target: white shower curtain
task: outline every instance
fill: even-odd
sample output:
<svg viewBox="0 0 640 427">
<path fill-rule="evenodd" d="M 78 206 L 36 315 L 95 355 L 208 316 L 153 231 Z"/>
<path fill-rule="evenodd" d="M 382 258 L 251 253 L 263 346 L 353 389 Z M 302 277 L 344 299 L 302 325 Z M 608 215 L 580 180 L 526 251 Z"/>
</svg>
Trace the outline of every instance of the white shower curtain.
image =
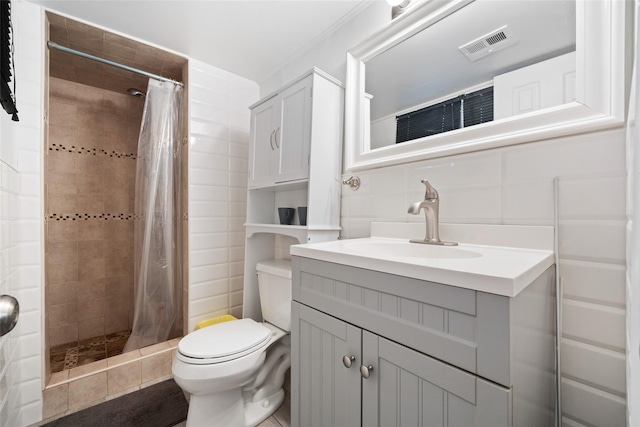
<svg viewBox="0 0 640 427">
<path fill-rule="evenodd" d="M 638 81 L 639 63 L 638 53 L 640 44 L 639 24 L 640 16 L 640 1 L 636 0 L 634 4 L 634 33 L 633 42 L 635 47 L 627 126 L 627 209 L 628 213 L 627 234 L 627 284 L 626 291 L 627 335 L 627 426 L 640 426 L 640 193 L 640 129 L 639 125 L 640 115 L 640 82 Z"/>
<path fill-rule="evenodd" d="M 167 340 L 181 330 L 182 313 L 181 284 L 181 239 L 179 215 L 180 211 L 180 137 L 182 129 L 181 115 L 182 105 L 182 87 L 169 82 L 161 82 L 151 79 L 148 86 L 138 145 L 135 194 L 134 259 L 134 279 L 135 311 L 131 335 L 125 347 L 124 352 L 133 350 Z"/>
</svg>

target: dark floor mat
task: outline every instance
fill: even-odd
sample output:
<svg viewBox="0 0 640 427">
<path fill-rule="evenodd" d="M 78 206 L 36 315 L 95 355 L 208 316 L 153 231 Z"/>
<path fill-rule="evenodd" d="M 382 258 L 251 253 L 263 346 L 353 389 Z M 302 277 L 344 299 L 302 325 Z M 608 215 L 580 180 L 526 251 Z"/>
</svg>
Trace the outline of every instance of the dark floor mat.
<svg viewBox="0 0 640 427">
<path fill-rule="evenodd" d="M 97 427 L 166 427 L 173 426 L 185 420 L 187 416 L 188 404 L 180 387 L 171 379 L 146 388 L 60 418 L 44 425 L 43 427 L 82 427 L 86 426 Z"/>
</svg>

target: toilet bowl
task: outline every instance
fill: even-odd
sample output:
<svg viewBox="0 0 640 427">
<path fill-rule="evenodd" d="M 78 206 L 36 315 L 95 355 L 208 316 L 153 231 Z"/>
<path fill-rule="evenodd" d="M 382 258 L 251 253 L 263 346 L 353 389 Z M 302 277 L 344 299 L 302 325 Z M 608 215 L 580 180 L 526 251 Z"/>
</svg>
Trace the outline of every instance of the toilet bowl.
<svg viewBox="0 0 640 427">
<path fill-rule="evenodd" d="M 221 426 L 255 426 L 275 412 L 284 399 L 283 385 L 286 372 L 290 366 L 290 339 L 288 333 L 290 329 L 291 275 L 290 262 L 271 261 L 258 264 L 260 296 L 265 322 L 260 322 L 247 318 L 216 324 L 192 332 L 180 340 L 172 368 L 174 380 L 190 397 L 187 421 L 187 427 Z M 289 299 L 283 303 L 284 297 Z"/>
</svg>

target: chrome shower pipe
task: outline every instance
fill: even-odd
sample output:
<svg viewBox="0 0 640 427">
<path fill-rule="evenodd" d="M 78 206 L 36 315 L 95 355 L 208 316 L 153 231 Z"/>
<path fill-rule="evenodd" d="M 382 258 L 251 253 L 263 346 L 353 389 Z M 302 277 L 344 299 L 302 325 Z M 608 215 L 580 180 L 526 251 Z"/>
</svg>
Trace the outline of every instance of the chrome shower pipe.
<svg viewBox="0 0 640 427">
<path fill-rule="evenodd" d="M 79 56 L 88 59 L 108 65 L 145 76 L 159 81 L 172 83 L 180 86 L 184 86 L 184 83 L 180 82 L 135 68 L 106 59 L 89 54 L 63 46 L 48 40 L 47 46 L 61 51 Z"/>
</svg>

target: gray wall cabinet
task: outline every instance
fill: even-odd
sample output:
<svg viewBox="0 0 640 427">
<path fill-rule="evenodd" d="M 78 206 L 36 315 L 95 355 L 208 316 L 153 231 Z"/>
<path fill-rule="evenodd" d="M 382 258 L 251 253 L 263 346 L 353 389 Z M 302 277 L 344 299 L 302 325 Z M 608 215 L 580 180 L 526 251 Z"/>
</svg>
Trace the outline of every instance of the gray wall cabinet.
<svg viewBox="0 0 640 427">
<path fill-rule="evenodd" d="M 506 297 L 300 257 L 293 257 L 292 350 L 292 426 L 488 426 L 552 426 L 554 418 L 554 392 L 553 269 L 549 269 L 515 298 Z"/>
</svg>

